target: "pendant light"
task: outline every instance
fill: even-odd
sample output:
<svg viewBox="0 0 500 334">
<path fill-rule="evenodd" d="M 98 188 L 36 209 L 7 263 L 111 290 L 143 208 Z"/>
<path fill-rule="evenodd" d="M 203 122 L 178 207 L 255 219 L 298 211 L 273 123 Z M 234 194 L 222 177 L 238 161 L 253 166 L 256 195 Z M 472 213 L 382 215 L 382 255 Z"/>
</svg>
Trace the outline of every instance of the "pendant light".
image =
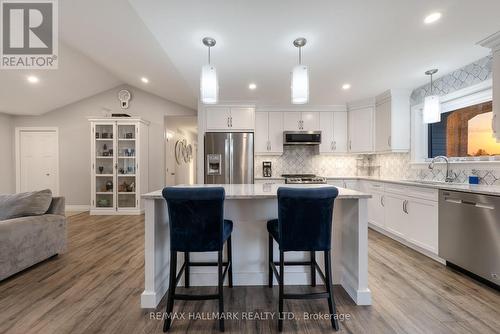
<svg viewBox="0 0 500 334">
<path fill-rule="evenodd" d="M 308 67 L 301 64 L 302 57 L 302 53 L 301 48 L 306 45 L 307 40 L 304 38 L 298 38 L 294 40 L 293 45 L 299 49 L 299 64 L 293 68 L 292 73 L 291 84 L 291 88 L 292 104 L 305 104 L 309 102 L 309 84 Z"/>
<path fill-rule="evenodd" d="M 215 66 L 211 65 L 211 47 L 215 46 L 216 40 L 210 37 L 205 37 L 202 41 L 204 45 L 208 47 L 208 64 L 202 66 L 200 81 L 200 98 L 203 104 L 216 104 L 218 101 L 218 95 L 219 91 L 217 75 Z"/>
<path fill-rule="evenodd" d="M 441 106 L 440 99 L 439 95 L 433 95 L 433 75 L 439 71 L 437 69 L 433 69 L 425 72 L 425 74 L 430 76 L 431 80 L 430 87 L 430 95 L 426 97 L 424 101 L 423 118 L 423 122 L 427 124 L 436 123 L 441 121 Z"/>
</svg>

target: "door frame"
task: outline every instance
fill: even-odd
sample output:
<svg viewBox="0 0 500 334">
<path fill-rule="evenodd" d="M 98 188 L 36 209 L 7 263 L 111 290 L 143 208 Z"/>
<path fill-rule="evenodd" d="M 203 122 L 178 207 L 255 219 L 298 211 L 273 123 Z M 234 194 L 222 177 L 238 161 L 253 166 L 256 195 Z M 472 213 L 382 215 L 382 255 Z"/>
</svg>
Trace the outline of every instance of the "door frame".
<svg viewBox="0 0 500 334">
<path fill-rule="evenodd" d="M 34 132 L 51 133 L 55 133 L 57 138 L 56 145 L 56 175 L 57 173 L 56 182 L 56 187 L 54 196 L 59 196 L 60 190 L 60 184 L 59 151 L 59 127 L 15 127 L 15 159 L 16 167 L 15 165 L 16 179 L 16 192 L 19 193 L 20 192 L 21 178 L 20 145 L 20 137 L 22 132 Z"/>
</svg>

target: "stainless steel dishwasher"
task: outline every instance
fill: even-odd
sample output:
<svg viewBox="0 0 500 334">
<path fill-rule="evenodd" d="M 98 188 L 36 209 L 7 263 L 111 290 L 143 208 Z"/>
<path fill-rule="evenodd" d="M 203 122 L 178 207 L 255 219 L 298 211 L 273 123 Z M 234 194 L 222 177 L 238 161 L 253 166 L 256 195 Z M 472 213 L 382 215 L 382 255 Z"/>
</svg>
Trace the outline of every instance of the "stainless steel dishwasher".
<svg viewBox="0 0 500 334">
<path fill-rule="evenodd" d="M 447 261 L 447 265 L 468 271 L 498 288 L 500 283 L 500 197 L 454 191 L 440 190 L 439 195 L 439 256 Z"/>
</svg>

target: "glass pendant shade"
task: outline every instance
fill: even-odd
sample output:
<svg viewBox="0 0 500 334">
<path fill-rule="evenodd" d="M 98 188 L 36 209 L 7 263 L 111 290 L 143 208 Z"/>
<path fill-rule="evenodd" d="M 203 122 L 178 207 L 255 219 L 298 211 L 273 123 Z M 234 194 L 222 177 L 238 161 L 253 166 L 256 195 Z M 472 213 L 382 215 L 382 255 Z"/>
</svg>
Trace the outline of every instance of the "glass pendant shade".
<svg viewBox="0 0 500 334">
<path fill-rule="evenodd" d="M 441 121 L 441 108 L 440 97 L 437 95 L 431 95 L 433 96 L 429 96 L 425 97 L 424 103 L 423 116 L 423 122 L 427 124 L 436 123 Z"/>
<path fill-rule="evenodd" d="M 218 101 L 218 95 L 219 91 L 217 75 L 215 66 L 209 64 L 202 67 L 200 82 L 200 95 L 202 103 L 207 104 L 216 104 Z"/>
<path fill-rule="evenodd" d="M 293 68 L 292 75 L 291 86 L 292 104 L 304 104 L 308 103 L 309 99 L 309 84 L 308 67 L 303 65 L 298 65 Z"/>
</svg>

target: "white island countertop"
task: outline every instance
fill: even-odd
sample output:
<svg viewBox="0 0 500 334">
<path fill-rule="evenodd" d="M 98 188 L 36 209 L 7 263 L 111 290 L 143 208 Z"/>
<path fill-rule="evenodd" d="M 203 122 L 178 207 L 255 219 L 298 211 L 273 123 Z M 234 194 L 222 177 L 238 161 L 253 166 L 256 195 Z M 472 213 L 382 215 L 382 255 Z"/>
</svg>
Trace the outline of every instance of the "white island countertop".
<svg viewBox="0 0 500 334">
<path fill-rule="evenodd" d="M 277 192 L 280 187 L 297 188 L 313 188 L 334 187 L 330 185 L 315 185 L 307 184 L 289 185 L 268 184 L 181 185 L 177 187 L 210 187 L 219 186 L 225 188 L 224 218 L 233 221 L 232 243 L 233 247 L 233 278 L 235 286 L 268 286 L 268 240 L 267 221 L 278 218 L 278 207 Z M 334 284 L 340 284 L 357 305 L 371 305 L 371 293 L 368 287 L 368 228 L 367 213 L 368 201 L 371 195 L 354 190 L 337 187 L 340 192 L 334 203 L 332 226 L 332 275 Z M 162 189 L 142 195 L 145 207 L 145 287 L 141 297 L 141 308 L 156 308 L 167 291 L 169 279 L 170 239 L 170 218 L 168 212 L 168 204 L 162 196 Z M 191 286 L 213 286 L 217 284 L 216 267 L 194 268 L 191 277 Z M 310 266 L 298 267 L 285 269 L 285 280 L 287 285 L 311 285 Z M 288 261 L 304 261 L 309 259 L 309 252 L 290 252 L 287 256 Z M 197 253 L 192 255 L 195 262 L 214 261 L 214 253 Z M 317 260 L 320 268 L 324 269 L 324 253 L 318 252 Z M 273 246 L 278 255 L 278 244 L 274 242 Z"/>
<path fill-rule="evenodd" d="M 226 199 L 240 199 L 277 198 L 277 189 L 281 187 L 294 188 L 309 188 L 332 187 L 331 185 L 316 185 L 306 184 L 294 185 L 272 184 L 220 184 L 204 185 L 200 184 L 198 185 L 181 185 L 177 187 L 224 187 Z M 372 195 L 349 189 L 342 188 L 338 187 L 339 192 L 338 199 L 350 199 L 371 198 Z M 155 199 L 162 198 L 162 190 L 158 190 L 142 195 L 142 199 Z"/>
</svg>

